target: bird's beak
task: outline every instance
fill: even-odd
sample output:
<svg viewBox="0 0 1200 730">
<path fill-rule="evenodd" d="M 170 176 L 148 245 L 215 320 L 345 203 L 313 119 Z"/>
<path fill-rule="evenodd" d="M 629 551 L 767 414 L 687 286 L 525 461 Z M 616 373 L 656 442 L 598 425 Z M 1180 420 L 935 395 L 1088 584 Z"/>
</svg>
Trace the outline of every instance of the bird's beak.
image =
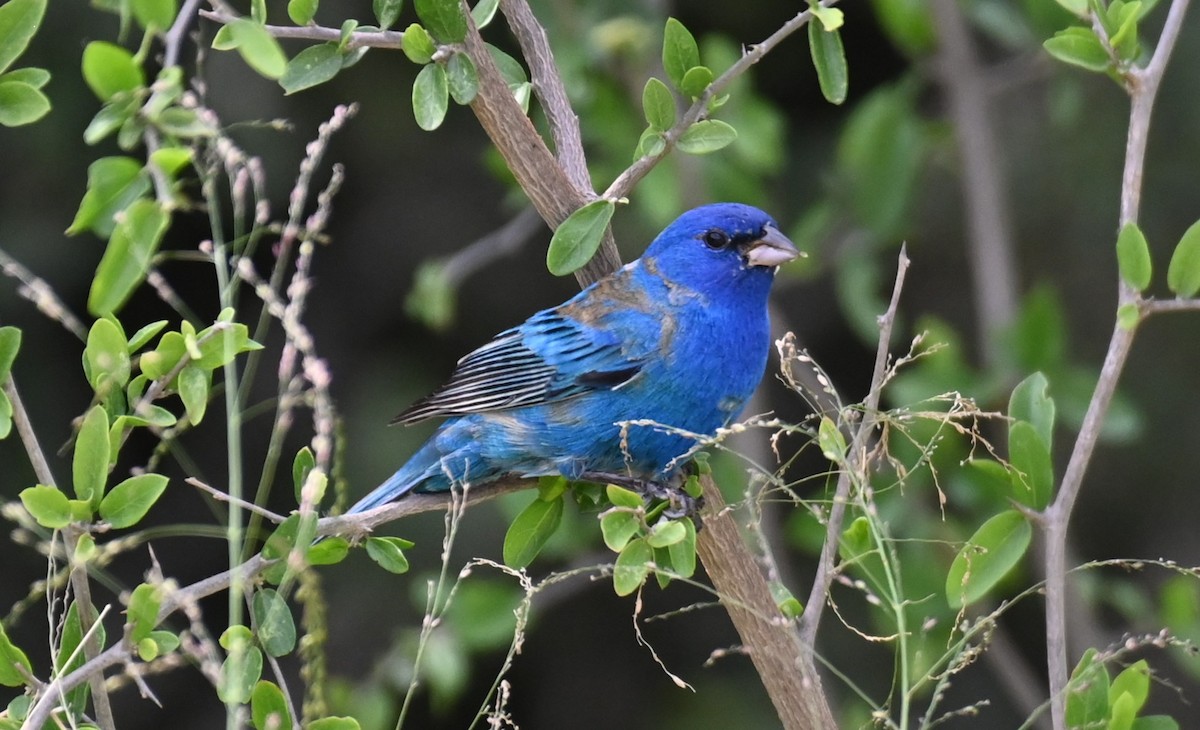
<svg viewBox="0 0 1200 730">
<path fill-rule="evenodd" d="M 752 266 L 775 267 L 801 256 L 807 255 L 799 251 L 791 241 L 773 226 L 768 225 L 764 227 L 765 234 L 760 238 L 749 245 L 744 255 L 748 264 Z"/>
</svg>

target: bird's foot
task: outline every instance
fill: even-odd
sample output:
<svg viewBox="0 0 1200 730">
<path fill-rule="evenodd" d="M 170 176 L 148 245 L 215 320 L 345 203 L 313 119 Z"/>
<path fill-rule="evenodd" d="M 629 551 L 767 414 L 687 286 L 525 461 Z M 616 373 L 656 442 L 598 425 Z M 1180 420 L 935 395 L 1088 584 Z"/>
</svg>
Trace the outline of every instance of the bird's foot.
<svg viewBox="0 0 1200 730">
<path fill-rule="evenodd" d="M 685 517 L 692 518 L 698 530 L 700 527 L 700 511 L 703 506 L 703 497 L 694 497 L 684 489 L 685 481 L 681 474 L 665 482 L 643 479 L 625 474 L 606 472 L 585 472 L 580 478 L 590 481 L 612 484 L 632 490 L 640 494 L 645 500 L 660 499 L 670 504 L 662 514 L 670 519 L 677 519 Z"/>
</svg>

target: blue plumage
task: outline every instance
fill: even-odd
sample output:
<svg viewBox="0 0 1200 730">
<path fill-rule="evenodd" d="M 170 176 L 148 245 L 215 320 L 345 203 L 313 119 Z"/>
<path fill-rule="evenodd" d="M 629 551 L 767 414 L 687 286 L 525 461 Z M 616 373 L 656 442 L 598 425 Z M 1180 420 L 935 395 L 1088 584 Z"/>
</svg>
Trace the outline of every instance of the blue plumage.
<svg viewBox="0 0 1200 730">
<path fill-rule="evenodd" d="M 799 254 L 766 213 L 746 205 L 725 203 L 699 207 L 680 216 L 655 239 L 644 255 L 555 308 L 542 311 L 463 358 L 446 384 L 399 415 L 394 422 L 407 424 L 433 417 L 448 417 L 441 427 L 397 472 L 349 510 L 358 513 L 395 500 L 409 492 L 442 492 L 463 481 L 475 486 L 509 475 L 530 477 L 561 474 L 573 479 L 605 473 L 658 482 L 670 479 L 681 466 L 673 461 L 696 443 L 692 437 L 646 426 L 617 425 L 643 419 L 695 434 L 710 435 L 737 416 L 764 374 L 769 348 L 767 297 L 777 266 Z"/>
</svg>

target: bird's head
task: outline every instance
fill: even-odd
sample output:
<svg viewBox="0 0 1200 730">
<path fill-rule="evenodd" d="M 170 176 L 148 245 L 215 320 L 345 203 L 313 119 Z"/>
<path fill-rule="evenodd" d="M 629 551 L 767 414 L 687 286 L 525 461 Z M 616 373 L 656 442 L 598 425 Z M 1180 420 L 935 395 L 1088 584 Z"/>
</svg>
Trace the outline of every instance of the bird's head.
<svg viewBox="0 0 1200 730">
<path fill-rule="evenodd" d="M 768 214 L 754 207 L 736 203 L 718 203 L 693 209 L 681 215 L 658 236 L 641 258 L 668 279 L 701 291 L 716 285 L 747 283 L 751 285 L 768 286 L 778 266 L 801 255 L 793 243 L 779 231 L 777 224 Z"/>
</svg>

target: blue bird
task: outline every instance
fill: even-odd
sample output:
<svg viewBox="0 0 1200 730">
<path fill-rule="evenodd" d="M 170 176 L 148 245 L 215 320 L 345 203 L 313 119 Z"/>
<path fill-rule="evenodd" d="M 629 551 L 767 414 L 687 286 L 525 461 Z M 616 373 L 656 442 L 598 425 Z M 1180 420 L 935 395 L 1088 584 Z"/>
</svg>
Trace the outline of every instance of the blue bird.
<svg viewBox="0 0 1200 730">
<path fill-rule="evenodd" d="M 535 477 L 548 475 L 650 488 L 668 483 L 681 472 L 677 459 L 697 443 L 693 435 L 710 436 L 738 415 L 764 375 L 770 343 L 766 300 L 778 266 L 800 255 L 769 215 L 749 205 L 722 203 L 696 208 L 680 216 L 650 244 L 643 256 L 588 287 L 562 305 L 539 312 L 461 359 L 447 383 L 400 414 L 392 423 L 410 424 L 432 417 L 448 417 L 439 429 L 395 474 L 350 508 L 349 513 L 364 512 L 409 494 L 445 492 L 464 483 L 477 487 L 505 476 Z M 647 420 L 668 428 L 631 424 Z"/>
</svg>

